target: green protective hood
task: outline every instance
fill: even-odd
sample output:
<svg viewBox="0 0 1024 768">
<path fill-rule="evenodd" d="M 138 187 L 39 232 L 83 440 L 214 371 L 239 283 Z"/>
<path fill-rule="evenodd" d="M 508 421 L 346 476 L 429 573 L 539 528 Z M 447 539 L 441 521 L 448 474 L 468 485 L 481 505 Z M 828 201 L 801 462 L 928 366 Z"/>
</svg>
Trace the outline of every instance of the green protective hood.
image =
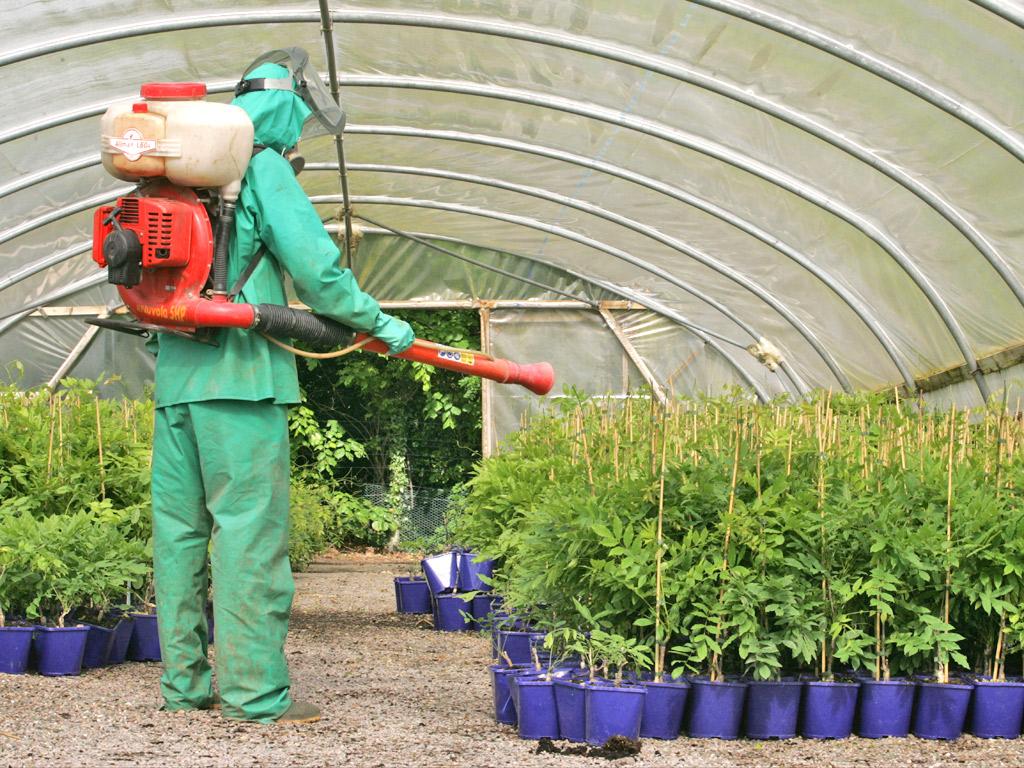
<svg viewBox="0 0 1024 768">
<path fill-rule="evenodd" d="M 255 132 L 254 142 L 281 152 L 295 145 L 300 137 L 303 125 L 312 113 L 297 93 L 281 90 L 250 91 L 234 99 L 232 103 L 245 110 L 254 124 Z M 244 79 L 281 78 L 289 76 L 287 68 L 277 64 L 267 63 L 261 65 L 247 75 Z"/>
</svg>

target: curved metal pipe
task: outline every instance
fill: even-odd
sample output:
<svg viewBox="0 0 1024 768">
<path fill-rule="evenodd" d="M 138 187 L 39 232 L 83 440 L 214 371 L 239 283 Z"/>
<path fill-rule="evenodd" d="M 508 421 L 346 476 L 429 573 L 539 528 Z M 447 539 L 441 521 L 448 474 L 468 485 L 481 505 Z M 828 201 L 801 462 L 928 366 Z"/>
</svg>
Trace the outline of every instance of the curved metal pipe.
<svg viewBox="0 0 1024 768">
<path fill-rule="evenodd" d="M 972 106 L 965 104 L 961 98 L 949 93 L 892 63 L 855 48 L 849 43 L 838 40 L 818 30 L 763 10 L 730 0 L 692 0 L 693 3 L 774 31 L 784 36 L 797 40 L 867 71 L 900 88 L 922 99 L 980 132 L 1019 159 L 1024 159 L 1024 144 L 1011 133 Z"/>
<path fill-rule="evenodd" d="M 1020 27 L 1024 27 L 1024 10 L 1019 5 L 1014 6 L 1000 0 L 970 0 L 975 4 L 1008 21 Z"/>
<path fill-rule="evenodd" d="M 70 247 L 61 251 L 25 265 L 0 277 L 0 292 L 17 283 L 62 262 L 91 250 L 92 244 L 91 240 Z"/>
<path fill-rule="evenodd" d="M 373 135 L 389 135 L 466 142 L 531 154 L 577 165 L 632 182 L 697 208 L 759 240 L 809 271 L 853 311 L 878 341 L 894 365 L 910 391 L 915 391 L 916 384 L 904 360 L 878 321 L 860 299 L 814 262 L 791 246 L 739 216 L 700 197 L 668 184 L 609 163 L 560 150 L 510 139 L 455 131 L 430 130 L 396 126 L 368 126 L 350 125 L 346 129 L 349 133 Z M 87 157 L 45 170 L 17 182 L 17 189 L 22 189 L 52 178 L 99 163 L 99 154 L 91 157 Z M 338 170 L 338 166 L 328 163 L 306 163 L 306 170 Z M 15 189 L 0 188 L 0 197 Z M 6 286 L 0 278 L 0 291 Z"/>
<path fill-rule="evenodd" d="M 923 99 L 978 131 L 1019 158 L 1024 159 L 1024 145 L 991 119 L 938 88 L 909 75 L 897 66 L 856 51 L 825 35 L 748 7 L 722 0 L 693 0 L 698 4 L 755 23 L 799 40 L 866 70 Z M 155 21 L 147 20 L 78 35 L 72 35 L 0 54 L 0 66 L 6 65 L 87 45 L 158 33 L 226 26 L 319 22 L 321 14 L 311 11 L 271 11 L 249 10 L 243 13 L 227 13 L 181 16 Z M 625 46 L 606 44 L 565 33 L 545 31 L 523 25 L 447 15 L 373 10 L 334 10 L 331 19 L 339 22 L 421 27 L 492 35 L 579 51 L 645 68 L 651 68 L 616 55 L 616 51 L 629 50 Z M 1019 12 L 996 0 L 971 0 L 1020 25 Z"/>
<path fill-rule="evenodd" d="M 830 197 L 820 190 L 785 173 L 715 142 L 695 136 L 663 124 L 565 98 L 539 94 L 523 90 L 483 84 L 412 77 L 352 76 L 345 79 L 346 85 L 424 90 L 501 99 L 560 111 L 638 131 L 712 157 L 782 188 L 846 221 L 874 241 L 890 255 L 925 295 L 946 326 L 985 400 L 990 394 L 970 345 L 959 323 L 935 288 L 901 247 L 872 223 L 852 209 Z"/>
<path fill-rule="evenodd" d="M 602 252 L 632 264 L 635 257 L 619 249 L 575 232 L 528 217 L 453 203 L 444 203 L 436 201 L 411 198 L 398 198 L 383 196 L 353 196 L 353 201 L 368 205 L 392 205 L 432 209 L 483 217 L 523 226 L 575 242 Z M 664 276 L 663 270 L 648 264 L 648 268 L 640 267 L 690 292 L 687 288 L 683 288 L 676 283 L 674 278 Z M 337 202 L 337 195 L 311 196 L 311 201 L 315 203 L 330 203 Z M 593 278 L 586 278 L 602 286 L 607 285 Z M 695 297 L 702 298 L 699 291 L 693 289 Z M 692 325 L 691 321 L 684 319 L 683 324 Z"/>
<path fill-rule="evenodd" d="M 29 221 L 9 230 L 0 233 L 0 245 L 16 237 L 63 218 L 111 201 L 131 191 L 132 187 L 126 187 L 111 193 L 104 193 L 69 206 L 65 206 L 50 212 L 45 215 Z M 731 319 L 751 335 L 754 341 L 765 334 L 760 334 L 719 302 L 685 283 L 673 277 L 669 273 L 659 270 L 658 275 L 704 301 Z M 789 320 L 791 316 L 796 322 L 793 327 L 805 337 L 812 347 L 822 355 L 825 362 L 834 373 L 839 372 L 837 378 L 846 391 L 852 391 L 852 387 L 842 374 L 837 365 L 810 330 L 791 314 L 788 309 L 783 307 L 782 314 Z M 809 392 L 809 387 L 788 364 L 784 361 L 783 369 L 801 395 Z M 535 196 L 540 197 L 584 210 L 581 206 L 590 206 L 579 201 L 572 201 L 568 197 L 563 201 L 546 196 L 542 190 L 537 190 Z M 609 216 L 617 216 L 594 206 L 595 211 L 587 211 L 613 222 Z M 764 298 L 770 305 L 774 305 L 777 301 L 764 291 Z M 520 191 L 526 194 L 531 194 L 527 190 L 533 188 L 520 188 L 516 185 L 512 185 L 515 191 Z M 503 183 L 496 180 L 489 180 L 492 186 L 501 186 Z M 351 165 L 352 170 L 372 170 L 367 168 Z M 636 222 L 632 222 L 636 227 L 640 227 L 644 230 L 649 229 Z M 421 175 L 441 175 L 436 170 L 434 174 L 426 173 Z M 717 264 L 712 258 L 701 255 L 706 259 Z M 649 265 L 646 270 L 659 269 Z M 413 172 L 417 169 L 407 169 L 407 172 Z M 684 248 L 689 250 L 688 246 L 680 244 Z M 482 180 L 476 183 L 483 183 L 488 180 Z M 624 218 L 623 222 L 632 221 Z M 643 262 L 637 259 L 638 265 Z M 731 276 L 722 271 L 725 276 Z M 5 286 L 0 285 L 0 291 Z M 723 265 L 722 269 L 729 269 Z"/>
<path fill-rule="evenodd" d="M 55 209 L 41 216 L 23 222 L 16 226 L 0 232 L 0 245 L 41 227 L 72 215 L 94 208 L 131 192 L 134 187 L 121 187 L 115 191 L 101 193 L 69 205 Z"/>
<path fill-rule="evenodd" d="M 770 115 L 812 135 L 876 169 L 923 201 L 966 238 L 998 274 L 1020 303 L 1024 306 L 1024 286 L 999 253 L 959 210 L 931 188 L 884 158 L 797 110 L 789 109 L 755 93 L 684 66 L 677 62 L 624 45 L 607 43 L 568 33 L 545 30 L 520 24 L 426 14 L 385 11 L 336 11 L 327 16 L 325 0 L 321 0 L 320 20 L 328 40 L 327 24 L 332 20 L 348 23 L 382 24 L 440 29 L 490 35 L 550 46 L 594 56 L 655 72 L 718 94 Z M 206 16 L 181 18 L 175 23 L 157 22 L 141 27 L 121 28 L 64 39 L 61 47 L 44 46 L 38 50 L 47 53 L 88 44 L 155 32 L 254 22 L 248 17 L 218 14 Z M 1024 145 L 1007 132 L 995 134 L 986 131 L 990 122 L 948 95 L 940 107 L 949 102 L 954 103 L 957 111 L 944 110 L 980 131 L 1024 162 Z M 298 22 L 315 20 L 311 13 L 274 13 L 259 16 L 265 22 Z M 849 48 L 832 41 L 815 47 L 862 67 L 862 62 L 841 55 Z M 725 13 L 731 13 L 754 23 L 762 22 L 736 12 L 742 5 L 708 1 L 703 4 Z M 24 49 L 0 57 L 0 66 L 43 53 L 27 55 Z M 332 91 L 338 88 L 333 64 L 333 50 L 328 50 Z M 795 28 L 829 39 L 817 32 L 786 22 Z M 787 34 L 781 27 L 764 24 L 775 31 Z M 777 19 L 771 15 L 757 12 L 760 17 Z M 868 67 L 876 75 L 885 76 Z M 882 62 L 896 71 L 903 71 Z"/>
<path fill-rule="evenodd" d="M 536 257 L 500 248 L 472 243 L 459 238 L 419 232 L 407 233 L 423 239 L 445 241 L 511 256 L 563 272 L 574 278 L 591 284 L 611 294 L 637 304 L 662 317 L 669 320 L 695 335 L 721 355 L 726 361 L 755 392 L 761 402 L 767 402 L 769 398 L 766 392 L 746 370 L 737 364 L 733 358 L 725 353 L 724 349 L 708 332 L 662 304 L 639 293 L 618 287 L 604 281 L 585 275 Z M 364 232 L 389 236 L 396 236 L 392 230 L 381 227 L 362 227 Z M 361 218 L 357 213 L 355 218 Z"/>
<path fill-rule="evenodd" d="M 93 154 L 73 159 L 41 170 L 34 173 L 20 176 L 13 181 L 0 187 L 0 198 L 13 194 L 40 183 L 100 164 L 100 154 Z"/>
<path fill-rule="evenodd" d="M 626 289 L 621 289 L 597 279 L 584 276 L 566 269 L 564 271 L 579 279 L 589 282 L 613 294 L 634 302 L 684 327 L 717 352 L 754 391 L 761 402 L 767 402 L 771 399 L 763 386 L 745 369 L 715 340 L 677 313 L 656 301 Z M 37 309 L 79 291 L 105 283 L 107 276 L 103 271 L 80 279 L 40 298 L 10 314 L 0 317 L 0 335 L 11 329 Z M 62 256 L 61 260 L 89 250 L 92 242 L 84 242 L 53 256 Z M 475 246 L 505 253 L 558 269 L 564 269 L 535 258 L 485 246 Z M 448 240 L 454 242 L 475 245 L 455 238 L 425 234 L 425 238 Z"/>
<path fill-rule="evenodd" d="M 942 298 L 901 247 L 867 220 L 848 207 L 830 198 L 820 190 L 748 157 L 709 140 L 702 139 L 657 122 L 626 115 L 607 109 L 560 97 L 546 96 L 527 91 L 482 84 L 408 77 L 354 76 L 346 79 L 347 84 L 370 87 L 387 87 L 430 90 L 501 99 L 557 110 L 635 130 L 676 144 L 717 159 L 783 188 L 844 220 L 869 237 L 890 255 L 925 295 L 946 326 L 986 402 L 990 394 L 982 376 L 976 359 L 963 331 Z M 104 111 L 105 106 L 94 105 L 41 122 L 50 127 Z M 33 131 L 23 126 L 0 136 L 0 143 Z M 209 93 L 218 93 L 230 90 L 234 83 L 218 83 L 208 86 Z"/>
<path fill-rule="evenodd" d="M 435 169 L 371 164 L 349 164 L 352 171 L 399 173 L 447 179 L 507 190 L 578 210 L 637 232 L 699 262 L 756 295 L 783 316 L 821 357 L 845 391 L 852 391 L 852 386 L 835 361 L 810 329 L 783 304 L 760 285 L 704 253 L 641 223 L 589 203 L 541 189 L 478 176 Z M 755 329 L 723 304 L 668 272 L 634 256 L 630 256 L 629 263 L 661 278 L 708 304 L 734 322 L 750 335 L 754 342 L 767 335 Z M 784 362 L 783 368 L 801 394 L 809 393 L 809 386 Z"/>
<path fill-rule="evenodd" d="M 680 188 L 630 170 L 601 161 L 562 150 L 506 138 L 454 131 L 420 129 L 401 126 L 351 125 L 347 130 L 351 133 L 373 135 L 388 135 L 464 142 L 531 154 L 584 167 L 634 183 L 696 208 L 753 237 L 785 256 L 813 275 L 848 306 L 875 337 L 894 365 L 910 391 L 916 390 L 915 380 L 904 359 L 877 319 L 860 299 L 812 260 L 781 239 L 734 213 Z M 316 170 L 320 164 L 307 162 L 306 169 Z"/>
</svg>

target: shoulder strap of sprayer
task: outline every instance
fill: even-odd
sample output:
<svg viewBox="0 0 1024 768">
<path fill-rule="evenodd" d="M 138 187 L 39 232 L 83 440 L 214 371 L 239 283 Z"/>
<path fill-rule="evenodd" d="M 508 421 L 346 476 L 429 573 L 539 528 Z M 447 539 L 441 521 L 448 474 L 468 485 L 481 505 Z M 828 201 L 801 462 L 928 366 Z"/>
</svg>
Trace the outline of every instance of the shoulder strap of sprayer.
<svg viewBox="0 0 1024 768">
<path fill-rule="evenodd" d="M 265 254 L 265 249 L 261 247 L 251 259 L 243 271 L 233 285 L 228 294 L 227 299 L 230 303 L 238 295 L 261 261 Z M 266 145 L 258 144 L 254 144 L 252 152 L 252 157 L 267 149 Z"/>
</svg>

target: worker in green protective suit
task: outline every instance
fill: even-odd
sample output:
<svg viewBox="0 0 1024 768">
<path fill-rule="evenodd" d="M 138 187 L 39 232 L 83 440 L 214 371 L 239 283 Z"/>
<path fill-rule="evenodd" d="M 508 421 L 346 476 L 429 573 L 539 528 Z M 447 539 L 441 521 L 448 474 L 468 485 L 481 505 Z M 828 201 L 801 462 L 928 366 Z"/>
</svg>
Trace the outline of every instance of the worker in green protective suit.
<svg viewBox="0 0 1024 768">
<path fill-rule="evenodd" d="M 316 706 L 292 699 L 284 650 L 294 586 L 288 558 L 290 454 L 288 440 L 287 406 L 301 401 L 294 357 L 251 330 L 225 329 L 217 332 L 217 347 L 166 334 L 160 337 L 157 356 L 152 484 L 155 585 L 164 671 L 160 682 L 166 710 L 206 709 L 216 705 L 207 653 L 206 602 L 208 546 L 212 539 L 212 572 L 217 643 L 216 668 L 222 711 L 226 717 L 263 722 L 312 722 L 320 717 Z M 286 304 L 282 273 L 290 274 L 298 297 L 316 312 L 383 340 L 392 354 L 406 350 L 415 339 L 409 324 L 383 313 L 375 300 L 359 289 L 351 272 L 340 267 L 340 255 L 282 153 L 296 145 L 311 109 L 289 87 L 247 91 L 233 101 L 248 113 L 255 127 L 255 142 L 267 148 L 254 154 L 242 183 L 228 263 L 228 286 L 233 285 L 261 248 L 265 252 L 241 290 L 240 301 Z M 267 62 L 246 75 L 246 79 L 289 83 L 289 69 Z"/>
</svg>

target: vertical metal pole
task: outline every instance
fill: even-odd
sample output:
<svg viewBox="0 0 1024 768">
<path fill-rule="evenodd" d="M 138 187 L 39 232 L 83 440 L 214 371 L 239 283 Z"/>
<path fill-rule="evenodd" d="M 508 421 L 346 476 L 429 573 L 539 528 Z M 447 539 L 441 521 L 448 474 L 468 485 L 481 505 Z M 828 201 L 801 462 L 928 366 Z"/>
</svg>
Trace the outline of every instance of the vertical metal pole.
<svg viewBox="0 0 1024 768">
<path fill-rule="evenodd" d="M 482 457 L 487 458 L 493 454 L 493 416 L 492 401 L 493 383 L 485 379 L 481 379 L 481 405 L 482 411 L 481 415 L 482 433 Z M 479 310 L 481 339 L 481 351 L 488 355 L 492 355 L 490 328 L 490 320 L 491 308 L 483 305 Z"/>
<path fill-rule="evenodd" d="M 355 272 L 354 255 L 352 251 L 353 234 L 352 229 L 352 216 L 342 132 L 334 136 L 336 150 L 338 161 L 343 206 L 342 210 L 344 225 L 344 255 L 348 268 Z M 336 62 L 334 50 L 333 19 L 328 4 L 328 0 L 319 0 L 319 4 L 331 94 L 336 103 L 340 106 L 340 95 Z"/>
</svg>

